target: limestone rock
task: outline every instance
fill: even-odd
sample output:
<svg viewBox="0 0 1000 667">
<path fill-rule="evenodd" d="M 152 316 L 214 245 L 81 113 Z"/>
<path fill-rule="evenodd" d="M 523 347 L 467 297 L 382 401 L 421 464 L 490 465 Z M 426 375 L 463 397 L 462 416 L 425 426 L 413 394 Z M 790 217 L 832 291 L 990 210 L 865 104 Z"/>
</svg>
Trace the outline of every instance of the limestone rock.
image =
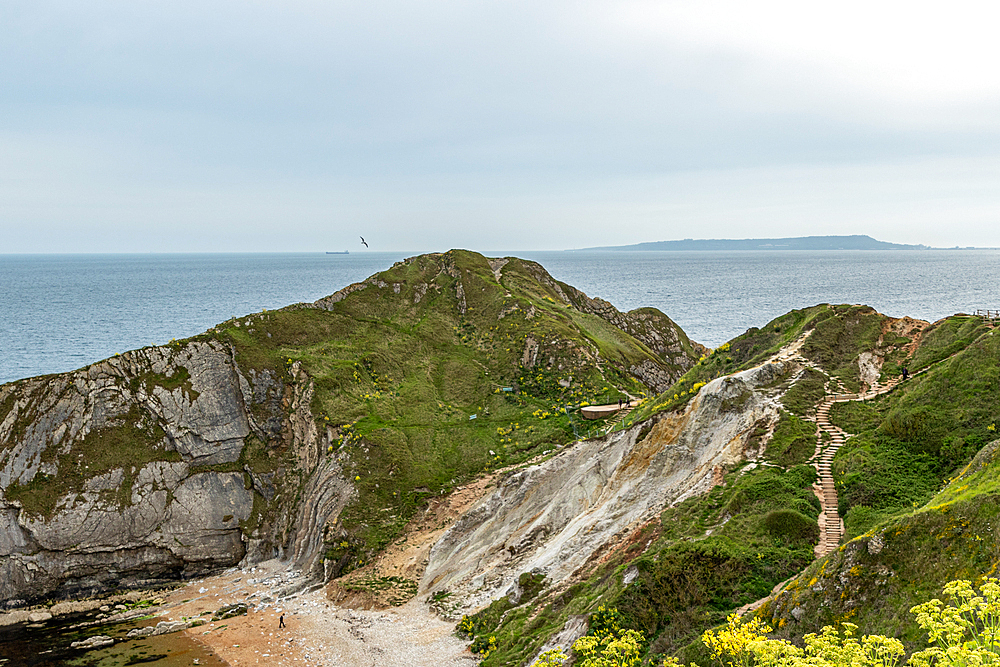
<svg viewBox="0 0 1000 667">
<path fill-rule="evenodd" d="M 569 654 L 572 646 L 575 641 L 586 634 L 588 627 L 588 615 L 571 615 L 564 624 L 562 628 L 547 642 L 542 646 L 532 660 L 532 663 L 544 652 L 558 648 L 561 648 L 565 654 Z"/>
<path fill-rule="evenodd" d="M 240 371 L 230 350 L 217 341 L 193 341 L 180 346 L 149 347 L 117 356 L 74 372 L 0 385 L 0 404 L 11 407 L 0 421 L 0 604 L 11 608 L 50 598 L 97 594 L 111 589 L 155 585 L 237 564 L 247 556 L 253 562 L 277 556 L 286 548 L 300 562 L 314 564 L 326 519 L 343 508 L 353 491 L 336 462 L 321 456 L 324 446 L 310 411 L 311 383 L 297 368 L 294 391 L 271 371 Z M 279 475 L 236 464 L 250 435 L 294 451 L 297 468 L 293 482 L 306 490 L 281 498 Z M 89 471 L 94 452 L 108 440 L 129 443 L 120 466 Z M 274 522 L 261 524 L 252 535 L 240 526 L 250 521 L 255 495 L 273 510 Z M 42 482 L 49 505 L 17 493 L 25 484 Z"/>
<path fill-rule="evenodd" d="M 114 639 L 108 636 L 100 635 L 96 635 L 83 640 L 70 643 L 71 648 L 86 650 L 112 645 L 115 643 Z"/>
<path fill-rule="evenodd" d="M 237 616 L 246 615 L 248 611 L 247 603 L 236 603 L 221 608 L 216 611 L 212 618 L 214 621 L 223 620 Z"/>
<path fill-rule="evenodd" d="M 774 362 L 708 383 L 682 413 L 665 416 L 650 428 L 645 422 L 600 439 L 580 442 L 541 464 L 511 473 L 499 483 L 498 488 L 463 515 L 433 546 L 420 586 L 421 592 L 448 589 L 463 608 L 479 608 L 510 589 L 522 572 L 543 572 L 555 585 L 566 579 L 605 545 L 615 543 L 620 536 L 659 513 L 666 506 L 710 489 L 718 480 L 717 467 L 739 462 L 758 421 L 776 418 L 779 407 L 776 399 L 757 389 L 772 382 L 786 370 L 786 362 Z M 746 397 L 739 412 L 727 408 L 736 396 Z"/>
</svg>

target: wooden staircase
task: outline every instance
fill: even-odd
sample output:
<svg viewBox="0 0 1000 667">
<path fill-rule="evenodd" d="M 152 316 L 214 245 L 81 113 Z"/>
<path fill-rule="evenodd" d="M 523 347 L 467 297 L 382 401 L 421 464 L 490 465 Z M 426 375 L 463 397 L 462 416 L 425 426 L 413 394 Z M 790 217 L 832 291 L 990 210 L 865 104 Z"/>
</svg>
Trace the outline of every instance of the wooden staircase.
<svg viewBox="0 0 1000 667">
<path fill-rule="evenodd" d="M 616 414 L 614 420 L 609 423 L 605 429 L 604 434 L 606 435 L 616 428 L 615 427 L 624 423 L 624 421 L 627 417 L 635 408 L 638 404 L 640 402 L 636 400 L 632 400 L 625 406 L 624 406 L 620 412 Z"/>
<path fill-rule="evenodd" d="M 826 396 L 817 406 L 816 421 L 818 427 L 816 451 L 810 461 L 818 472 L 818 479 L 812 488 L 820 501 L 822 510 L 818 520 L 820 531 L 820 538 L 814 549 L 815 557 L 822 557 L 837 549 L 844 533 L 844 525 L 838 510 L 838 498 L 832 472 L 832 462 L 838 450 L 851 435 L 829 421 L 829 411 L 835 403 L 867 400 L 892 390 L 898 385 L 900 378 L 894 378 L 884 385 L 874 385 L 864 394 L 834 394 Z M 824 439 L 825 434 L 829 439 Z"/>
</svg>

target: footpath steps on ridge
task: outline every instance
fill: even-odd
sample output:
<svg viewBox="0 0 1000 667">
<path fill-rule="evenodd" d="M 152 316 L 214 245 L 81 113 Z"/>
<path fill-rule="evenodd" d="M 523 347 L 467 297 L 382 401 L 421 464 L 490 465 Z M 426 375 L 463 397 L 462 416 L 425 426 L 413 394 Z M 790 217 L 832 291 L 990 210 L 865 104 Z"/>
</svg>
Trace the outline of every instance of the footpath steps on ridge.
<svg viewBox="0 0 1000 667">
<path fill-rule="evenodd" d="M 615 414 L 613 421 L 606 426 L 604 433 L 605 435 L 609 433 L 619 426 L 624 425 L 624 421 L 632 411 L 636 408 L 639 403 L 639 400 L 631 400 L 628 404 L 621 409 L 621 411 Z"/>
<path fill-rule="evenodd" d="M 837 451 L 851 435 L 829 422 L 829 412 L 835 402 L 862 401 L 893 391 L 904 379 L 900 376 L 891 379 L 884 385 L 875 384 L 862 394 L 834 393 L 826 395 L 816 406 L 817 446 L 813 456 L 808 460 L 818 471 L 818 479 L 812 488 L 821 502 L 822 511 L 818 520 L 820 531 L 820 539 L 813 551 L 817 558 L 824 557 L 837 549 L 844 533 L 844 526 L 838 510 L 838 499 L 832 473 L 832 461 Z M 770 595 L 740 608 L 735 612 L 740 616 L 758 609 L 786 586 L 794 577 L 775 585 Z M 802 357 L 794 349 L 786 351 L 773 359 L 781 361 L 795 360 L 804 365 L 823 372 L 819 367 Z M 929 364 L 917 372 L 909 373 L 908 377 L 912 378 L 928 372 L 933 368 L 948 361 L 963 351 L 959 350 L 944 358 Z M 824 441 L 824 433 L 830 438 L 829 444 Z"/>
<path fill-rule="evenodd" d="M 850 394 L 842 393 L 826 395 L 817 406 L 816 421 L 818 429 L 816 451 L 810 460 L 818 472 L 818 479 L 813 488 L 821 504 L 821 512 L 818 520 L 820 531 L 819 541 L 814 549 L 815 557 L 822 557 L 837 549 L 844 533 L 844 525 L 838 509 L 838 498 L 832 472 L 832 462 L 838 450 L 851 435 L 829 421 L 830 410 L 835 403 L 867 400 L 888 392 L 895 388 L 900 382 L 900 378 L 893 378 L 884 385 L 874 384 L 868 391 L 861 394 Z"/>
</svg>

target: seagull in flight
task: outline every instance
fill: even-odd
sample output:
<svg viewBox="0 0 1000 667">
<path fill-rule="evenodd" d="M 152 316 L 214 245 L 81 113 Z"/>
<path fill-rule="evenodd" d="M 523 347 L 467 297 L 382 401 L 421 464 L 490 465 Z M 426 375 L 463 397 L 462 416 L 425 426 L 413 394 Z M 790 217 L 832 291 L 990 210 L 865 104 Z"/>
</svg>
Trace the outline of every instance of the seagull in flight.
<svg viewBox="0 0 1000 667">
<path fill-rule="evenodd" d="M 362 243 L 364 244 L 367 249 L 369 246 L 362 236 L 360 238 Z"/>
</svg>

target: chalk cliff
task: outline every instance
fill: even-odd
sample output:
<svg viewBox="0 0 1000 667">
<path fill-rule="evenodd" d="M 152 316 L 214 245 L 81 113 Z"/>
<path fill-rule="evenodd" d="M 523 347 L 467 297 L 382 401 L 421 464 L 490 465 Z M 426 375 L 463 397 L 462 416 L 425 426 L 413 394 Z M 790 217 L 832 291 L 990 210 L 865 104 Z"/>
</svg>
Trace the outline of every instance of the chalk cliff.
<svg viewBox="0 0 1000 667">
<path fill-rule="evenodd" d="M 465 610 L 478 608 L 503 594 L 516 595 L 518 577 L 525 572 L 544 574 L 551 584 L 563 583 L 595 556 L 671 504 L 707 490 L 721 478 L 721 471 L 755 453 L 751 436 L 760 425 L 777 422 L 780 406 L 778 393 L 761 389 L 792 369 L 791 363 L 777 361 L 712 381 L 703 388 L 683 412 L 669 414 L 601 438 L 579 442 L 538 465 L 511 473 L 496 489 L 462 517 L 433 547 L 420 587 L 426 592 L 448 590 Z"/>
<path fill-rule="evenodd" d="M 344 506 L 353 489 L 340 478 L 335 460 L 319 465 L 322 440 L 314 431 L 296 429 L 296 422 L 312 423 L 300 398 L 310 384 L 290 385 L 266 373 L 245 375 L 233 361 L 232 352 L 217 341 L 194 341 L 187 344 L 149 348 L 124 354 L 75 372 L 0 386 L 0 402 L 8 407 L 0 428 L 0 490 L 0 599 L 15 602 L 98 591 L 106 587 L 149 584 L 236 564 L 246 556 L 294 555 L 303 567 L 315 566 L 316 549 L 302 548 L 330 512 Z M 275 447 L 287 441 L 298 465 L 294 471 L 271 466 Z M 289 491 L 306 487 L 305 497 L 293 503 Z"/>
</svg>

